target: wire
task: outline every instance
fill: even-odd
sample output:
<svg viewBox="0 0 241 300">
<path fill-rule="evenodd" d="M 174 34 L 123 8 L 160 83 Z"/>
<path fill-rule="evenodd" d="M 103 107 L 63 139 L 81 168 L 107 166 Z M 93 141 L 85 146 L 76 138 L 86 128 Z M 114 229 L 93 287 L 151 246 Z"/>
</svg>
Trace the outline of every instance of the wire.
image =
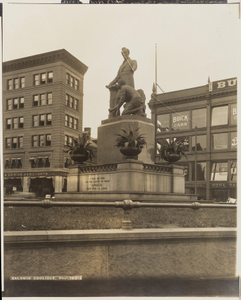
<svg viewBox="0 0 241 300">
<path fill-rule="evenodd" d="M 183 116 L 181 114 L 172 109 L 168 106 L 163 103 L 163 102 L 158 99 L 153 95 L 152 96 L 153 98 L 157 100 L 157 101 L 168 109 L 172 112 L 180 116 Z M 203 123 L 200 123 L 196 121 L 194 122 L 197 124 L 203 125 Z"/>
</svg>

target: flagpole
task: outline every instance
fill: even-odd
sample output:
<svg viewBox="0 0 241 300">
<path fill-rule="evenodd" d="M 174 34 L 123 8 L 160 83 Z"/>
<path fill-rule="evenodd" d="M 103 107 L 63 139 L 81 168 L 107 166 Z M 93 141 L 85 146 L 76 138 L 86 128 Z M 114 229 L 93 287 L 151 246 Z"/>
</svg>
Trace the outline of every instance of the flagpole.
<svg viewBox="0 0 241 300">
<path fill-rule="evenodd" d="M 155 81 L 156 91 L 157 89 L 157 44 L 155 44 Z"/>
</svg>

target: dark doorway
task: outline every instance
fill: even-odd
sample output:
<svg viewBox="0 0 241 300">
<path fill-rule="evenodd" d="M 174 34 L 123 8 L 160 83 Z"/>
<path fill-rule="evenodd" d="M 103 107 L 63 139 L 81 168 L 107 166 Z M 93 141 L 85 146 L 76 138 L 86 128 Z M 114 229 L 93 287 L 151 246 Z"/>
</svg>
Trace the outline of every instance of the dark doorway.
<svg viewBox="0 0 241 300">
<path fill-rule="evenodd" d="M 4 186 L 6 190 L 6 195 L 11 194 L 15 191 L 23 191 L 21 180 L 21 178 L 13 178 L 11 179 L 5 179 L 4 182 Z"/>
<path fill-rule="evenodd" d="M 45 197 L 46 194 L 50 194 L 52 197 L 54 194 L 53 179 L 44 177 L 45 178 L 31 178 L 29 191 L 32 192 L 33 192 L 39 197 Z"/>
<path fill-rule="evenodd" d="M 212 192 L 212 199 L 216 201 L 217 202 L 226 202 L 228 199 L 228 190 L 226 189 L 213 189 Z"/>
</svg>

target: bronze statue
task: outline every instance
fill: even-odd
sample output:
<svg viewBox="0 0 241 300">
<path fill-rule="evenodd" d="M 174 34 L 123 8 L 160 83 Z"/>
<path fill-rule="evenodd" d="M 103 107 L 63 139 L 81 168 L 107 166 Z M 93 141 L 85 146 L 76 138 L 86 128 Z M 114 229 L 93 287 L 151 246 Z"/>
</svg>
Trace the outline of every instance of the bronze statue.
<svg viewBox="0 0 241 300">
<path fill-rule="evenodd" d="M 123 47 L 121 52 L 123 57 L 124 57 L 124 60 L 118 71 L 117 75 L 114 80 L 111 81 L 106 87 L 109 89 L 116 84 L 119 80 L 123 79 L 126 83 L 126 85 L 128 85 L 134 88 L 134 72 L 135 72 L 137 68 L 137 64 L 136 60 L 132 60 L 129 56 L 130 52 L 127 48 Z"/>
<path fill-rule="evenodd" d="M 122 79 L 118 81 L 117 87 L 118 91 L 116 97 L 116 105 L 112 108 L 108 109 L 112 115 L 112 117 L 121 115 L 120 114 L 120 109 L 122 105 L 124 105 L 124 109 L 122 113 L 122 115 L 140 115 L 146 117 L 145 110 L 145 100 L 146 98 L 144 93 L 143 90 L 136 90 L 132 87 L 126 84 L 126 82 Z"/>
</svg>

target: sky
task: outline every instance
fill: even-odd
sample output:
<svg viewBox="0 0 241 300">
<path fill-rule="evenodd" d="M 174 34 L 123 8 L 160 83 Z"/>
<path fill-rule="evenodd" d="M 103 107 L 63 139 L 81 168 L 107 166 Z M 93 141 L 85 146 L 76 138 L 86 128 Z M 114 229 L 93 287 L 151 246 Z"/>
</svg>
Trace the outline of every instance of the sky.
<svg viewBox="0 0 241 300">
<path fill-rule="evenodd" d="M 56 50 L 64 48 L 89 67 L 84 79 L 84 100 L 83 127 L 92 127 L 92 137 L 97 137 L 97 128 L 101 125 L 101 121 L 108 118 L 109 98 L 109 90 L 104 86 L 114 79 L 123 60 L 121 53 L 121 47 L 127 47 L 130 51 L 130 58 L 137 60 L 138 67 L 134 76 L 136 89 L 142 89 L 146 96 L 146 104 L 149 102 L 155 77 L 155 47 L 157 51 L 157 84 L 166 92 L 199 86 L 207 84 L 208 76 L 212 81 L 234 77 L 238 76 L 237 57 L 238 24 L 240 24 L 238 5 L 150 5 L 146 4 L 126 5 L 72 5 L 60 4 L 60 0 L 52 0 L 53 5 L 46 1 L 41 1 L 49 4 L 19 4 L 25 1 L 4 2 L 3 33 L 3 61 L 10 60 Z M 148 107 L 146 116 L 150 117 L 150 111 Z M 157 93 L 163 93 L 158 88 Z"/>
</svg>

